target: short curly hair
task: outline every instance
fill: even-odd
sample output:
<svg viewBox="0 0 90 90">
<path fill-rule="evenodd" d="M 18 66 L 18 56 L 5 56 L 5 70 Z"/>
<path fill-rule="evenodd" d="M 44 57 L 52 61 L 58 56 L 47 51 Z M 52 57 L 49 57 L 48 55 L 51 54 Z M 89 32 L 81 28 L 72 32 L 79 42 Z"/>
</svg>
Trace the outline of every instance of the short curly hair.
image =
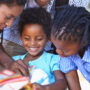
<svg viewBox="0 0 90 90">
<path fill-rule="evenodd" d="M 57 12 L 57 13 L 54 20 L 52 27 L 52 29 L 51 33 L 56 39 L 60 40 L 64 39 L 65 40 L 70 40 L 75 41 L 73 42 L 78 41 L 80 40 L 81 42 L 81 46 L 82 46 L 84 42 L 88 40 L 89 42 L 90 38 L 90 14 L 89 12 L 84 9 L 86 8 L 80 7 L 71 6 L 67 5 L 69 6 L 63 6 L 63 9 L 61 11 Z M 72 40 L 72 37 L 76 37 L 75 38 Z"/>
<path fill-rule="evenodd" d="M 19 5 L 23 5 L 24 6 L 27 0 L 0 0 L 0 4 L 7 4 L 5 5 L 12 6 L 14 4 Z"/>
<path fill-rule="evenodd" d="M 42 26 L 45 33 L 48 38 L 50 37 L 51 28 L 51 24 L 52 22 L 50 14 L 47 12 L 46 11 L 46 10 L 40 7 L 38 8 L 28 8 L 24 10 L 20 16 L 19 24 L 18 29 L 20 33 L 21 36 L 22 33 L 25 25 L 30 24 L 38 24 Z"/>
</svg>

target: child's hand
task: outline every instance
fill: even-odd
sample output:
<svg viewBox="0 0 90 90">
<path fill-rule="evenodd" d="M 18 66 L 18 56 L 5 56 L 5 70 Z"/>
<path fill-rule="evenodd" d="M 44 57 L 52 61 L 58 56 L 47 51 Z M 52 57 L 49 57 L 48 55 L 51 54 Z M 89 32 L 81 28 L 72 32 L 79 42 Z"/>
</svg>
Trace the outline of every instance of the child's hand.
<svg viewBox="0 0 90 90">
<path fill-rule="evenodd" d="M 35 83 L 33 85 L 33 90 L 47 90 L 45 86 Z"/>
</svg>

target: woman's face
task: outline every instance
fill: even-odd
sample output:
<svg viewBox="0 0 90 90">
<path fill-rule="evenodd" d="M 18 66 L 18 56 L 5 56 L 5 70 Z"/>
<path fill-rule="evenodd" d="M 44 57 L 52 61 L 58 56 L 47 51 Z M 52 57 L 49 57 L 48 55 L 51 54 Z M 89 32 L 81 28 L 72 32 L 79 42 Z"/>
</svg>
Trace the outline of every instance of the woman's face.
<svg viewBox="0 0 90 90">
<path fill-rule="evenodd" d="M 24 6 L 14 5 L 10 7 L 5 4 L 0 4 L 0 30 L 4 30 L 2 29 L 6 27 L 6 26 L 10 27 L 13 21 L 16 17 L 20 15 L 20 14 L 23 10 Z"/>
<path fill-rule="evenodd" d="M 47 5 L 50 1 L 51 0 L 37 0 L 35 1 L 39 4 L 38 5 L 42 7 Z"/>
</svg>

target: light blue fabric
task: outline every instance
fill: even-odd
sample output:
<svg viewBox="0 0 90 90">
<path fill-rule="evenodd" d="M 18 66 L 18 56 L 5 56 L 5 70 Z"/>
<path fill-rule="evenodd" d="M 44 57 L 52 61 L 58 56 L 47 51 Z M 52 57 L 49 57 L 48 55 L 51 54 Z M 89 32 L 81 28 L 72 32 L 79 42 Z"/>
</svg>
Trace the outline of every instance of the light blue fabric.
<svg viewBox="0 0 90 90">
<path fill-rule="evenodd" d="M 82 59 L 78 54 L 77 54 L 73 56 L 72 57 L 73 62 L 75 63 L 77 67 L 80 71 L 84 77 L 84 78 L 90 82 L 90 48 L 89 46 L 87 50 L 86 50 L 84 55 Z"/>
<path fill-rule="evenodd" d="M 60 70 L 64 73 L 67 73 L 73 70 L 77 70 L 77 68 L 73 61 L 72 61 L 70 57 L 66 57 L 62 58 L 62 56 L 59 61 L 59 66 Z"/>
<path fill-rule="evenodd" d="M 45 72 L 48 76 L 49 80 L 50 84 L 51 83 L 55 82 L 55 79 L 53 71 L 58 70 L 59 70 L 59 66 L 58 63 L 60 58 L 59 55 L 55 55 L 50 53 L 44 52 L 39 58 L 33 61 L 29 61 L 29 66 L 32 66 L 33 65 L 38 68 Z M 15 61 L 20 59 L 23 60 L 26 55 L 27 54 L 23 55 L 20 55 L 12 57 Z M 40 84 L 41 84 L 41 83 L 40 82 Z"/>
<path fill-rule="evenodd" d="M 65 73 L 70 72 L 70 71 L 78 68 L 84 77 L 84 78 L 90 82 L 90 47 L 88 47 L 84 54 L 83 58 L 82 58 L 77 54 L 74 55 L 69 57 L 63 58 L 59 58 L 61 59 L 59 64 L 61 64 L 59 66 L 61 71 L 63 71 Z M 68 69 L 68 70 L 67 71 L 67 69 Z"/>
</svg>

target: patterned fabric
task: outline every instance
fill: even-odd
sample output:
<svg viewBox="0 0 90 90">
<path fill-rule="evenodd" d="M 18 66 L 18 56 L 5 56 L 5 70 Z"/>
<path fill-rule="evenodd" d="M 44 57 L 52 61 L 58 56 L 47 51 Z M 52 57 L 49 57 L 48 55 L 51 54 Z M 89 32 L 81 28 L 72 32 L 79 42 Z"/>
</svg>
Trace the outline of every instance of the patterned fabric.
<svg viewBox="0 0 90 90">
<path fill-rule="evenodd" d="M 47 73 L 45 73 L 42 69 L 38 68 L 33 65 L 30 67 L 29 68 L 30 78 L 30 82 L 33 83 L 37 82 L 38 83 L 42 85 L 45 85 L 50 84 L 49 79 Z"/>
<path fill-rule="evenodd" d="M 54 13 L 55 5 L 55 0 L 50 0 L 50 1 L 46 6 L 42 7 L 45 8 L 47 12 L 51 13 L 51 16 L 53 20 L 54 16 L 55 12 Z M 26 8 L 30 8 L 39 7 L 39 6 L 36 2 L 35 0 L 29 0 L 26 5 L 27 5 Z"/>
<path fill-rule="evenodd" d="M 53 71 L 55 71 L 55 70 L 59 70 L 59 65 L 58 65 L 59 59 L 60 58 L 59 55 L 54 55 L 55 54 L 47 53 L 47 52 L 45 52 L 40 56 L 41 57 L 35 60 L 32 61 L 29 61 L 29 66 L 34 66 L 39 69 L 40 72 L 42 72 L 42 71 L 47 74 L 45 74 L 45 78 L 43 80 L 45 79 L 46 81 L 48 81 L 47 83 L 44 84 L 52 83 L 55 82 L 55 77 L 54 77 L 54 74 Z M 28 54 L 25 54 L 25 55 L 18 55 L 18 56 L 11 57 L 16 61 L 16 60 L 19 60 L 20 59 L 23 60 L 25 56 Z M 39 77 L 36 77 L 36 80 L 33 80 L 36 81 L 37 83 L 39 83 L 39 84 L 43 84 L 44 81 L 42 81 L 42 78 L 40 79 L 40 77 L 42 77 L 42 76 Z M 43 75 L 43 73 L 40 73 L 41 75 Z M 37 81 L 38 79 L 39 81 Z M 42 69 L 40 70 L 40 69 Z M 41 70 L 43 70 L 41 71 Z M 48 77 L 47 77 L 48 76 Z M 47 77 L 47 78 L 46 78 Z M 31 80 L 32 81 L 32 80 Z M 42 82 L 42 83 L 41 83 Z"/>
<path fill-rule="evenodd" d="M 27 5 L 26 8 L 30 8 L 39 7 L 39 6 L 36 2 L 35 0 L 28 0 L 27 4 L 25 5 Z M 49 12 L 50 12 L 55 0 L 50 0 L 50 1 L 47 5 L 42 8 L 44 8 Z"/>
<path fill-rule="evenodd" d="M 87 8 L 85 9 L 90 9 L 89 4 L 90 4 L 90 0 L 69 0 L 69 5 L 74 5 L 78 7 L 78 6 L 83 7 Z"/>
<path fill-rule="evenodd" d="M 87 50 L 86 50 L 84 55 L 82 59 L 79 55 L 76 55 L 72 56 L 72 59 L 75 64 L 78 68 L 84 77 L 84 78 L 90 82 L 90 48 L 89 46 Z"/>
<path fill-rule="evenodd" d="M 5 29 L 4 27 L 3 34 L 3 39 L 11 41 L 20 45 L 22 45 L 21 38 L 20 40 L 20 35 L 18 29 L 18 25 L 19 17 L 16 19 L 15 20 L 12 25 L 11 28 L 6 27 Z"/>
</svg>

